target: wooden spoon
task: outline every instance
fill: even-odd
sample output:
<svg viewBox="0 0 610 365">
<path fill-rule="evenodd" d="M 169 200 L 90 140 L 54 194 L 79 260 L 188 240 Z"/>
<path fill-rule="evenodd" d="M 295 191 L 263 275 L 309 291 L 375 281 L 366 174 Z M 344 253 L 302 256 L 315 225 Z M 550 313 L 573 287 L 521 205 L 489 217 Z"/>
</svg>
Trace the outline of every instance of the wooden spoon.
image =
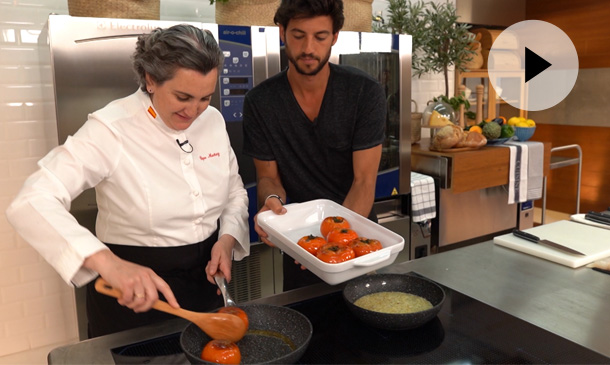
<svg viewBox="0 0 610 365">
<path fill-rule="evenodd" d="M 154 309 L 174 315 L 188 320 L 196 325 L 203 331 L 213 339 L 226 340 L 234 342 L 238 342 L 245 334 L 247 329 L 243 321 L 236 315 L 221 313 L 202 313 L 190 311 L 180 308 L 175 308 L 171 306 L 166 302 L 158 299 L 153 305 Z M 122 294 L 120 290 L 114 288 L 101 277 L 95 282 L 95 289 L 100 293 L 117 298 L 121 298 Z"/>
</svg>

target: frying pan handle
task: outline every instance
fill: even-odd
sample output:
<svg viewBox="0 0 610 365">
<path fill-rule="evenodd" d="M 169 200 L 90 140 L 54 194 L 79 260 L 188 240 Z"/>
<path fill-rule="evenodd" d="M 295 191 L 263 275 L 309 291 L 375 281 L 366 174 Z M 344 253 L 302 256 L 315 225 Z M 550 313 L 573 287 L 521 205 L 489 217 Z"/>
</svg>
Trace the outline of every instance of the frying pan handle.
<svg viewBox="0 0 610 365">
<path fill-rule="evenodd" d="M 386 260 L 390 257 L 391 253 L 391 250 L 383 250 L 375 253 L 369 253 L 366 258 L 366 260 L 363 260 L 358 262 L 354 262 L 354 266 L 360 266 L 367 267 L 375 265 Z"/>
</svg>

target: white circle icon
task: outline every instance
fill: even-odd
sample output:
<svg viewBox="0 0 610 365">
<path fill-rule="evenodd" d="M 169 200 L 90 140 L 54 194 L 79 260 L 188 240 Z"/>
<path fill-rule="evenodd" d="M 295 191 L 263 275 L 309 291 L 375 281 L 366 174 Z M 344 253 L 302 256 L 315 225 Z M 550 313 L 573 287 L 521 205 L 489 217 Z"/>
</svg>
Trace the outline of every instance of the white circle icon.
<svg viewBox="0 0 610 365">
<path fill-rule="evenodd" d="M 497 90 L 502 90 L 500 96 L 504 101 L 518 109 L 533 111 L 545 110 L 558 104 L 570 93 L 576 81 L 578 74 L 578 56 L 575 48 L 569 37 L 559 28 L 547 22 L 536 20 L 528 20 L 514 24 L 502 32 L 493 43 L 488 58 L 488 72 L 491 84 Z"/>
</svg>

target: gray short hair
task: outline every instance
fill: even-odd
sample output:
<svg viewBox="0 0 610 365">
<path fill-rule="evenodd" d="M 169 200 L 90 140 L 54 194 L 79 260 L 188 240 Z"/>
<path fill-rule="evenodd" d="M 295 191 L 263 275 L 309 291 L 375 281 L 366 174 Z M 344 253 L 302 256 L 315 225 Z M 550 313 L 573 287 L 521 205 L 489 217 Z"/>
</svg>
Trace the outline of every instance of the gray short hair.
<svg viewBox="0 0 610 365">
<path fill-rule="evenodd" d="M 222 52 L 211 32 L 189 25 L 181 24 L 165 29 L 157 28 L 150 33 L 139 36 L 136 45 L 136 50 L 133 55 L 133 66 L 140 88 L 146 92 L 146 73 L 157 83 L 161 84 L 173 78 L 178 68 L 185 68 L 198 71 L 205 75 L 213 69 L 221 67 L 224 59 Z"/>
</svg>

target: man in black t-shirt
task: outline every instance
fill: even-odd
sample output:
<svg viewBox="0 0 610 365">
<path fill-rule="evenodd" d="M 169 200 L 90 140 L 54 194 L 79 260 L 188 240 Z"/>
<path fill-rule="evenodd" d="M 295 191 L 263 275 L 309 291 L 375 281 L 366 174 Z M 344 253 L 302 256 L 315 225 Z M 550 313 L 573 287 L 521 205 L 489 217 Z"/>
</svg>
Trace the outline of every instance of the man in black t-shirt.
<svg viewBox="0 0 610 365">
<path fill-rule="evenodd" d="M 279 27 L 289 65 L 287 69 L 263 82 L 246 94 L 244 106 L 244 153 L 253 157 L 257 175 L 257 193 L 261 211 L 271 210 L 278 214 L 286 213 L 281 204 L 286 201 L 301 202 L 317 199 L 330 199 L 364 216 L 375 218 L 372 210 L 375 194 L 375 186 L 381 155 L 386 113 L 386 103 L 383 88 L 375 79 L 355 68 L 331 64 L 327 61 L 344 22 L 342 0 L 283 0 L 273 20 Z M 289 257 L 284 257 L 284 291 L 321 281 L 309 271 L 302 271 Z M 272 245 L 267 239 L 267 235 L 255 222 L 255 229 L 263 242 Z"/>
</svg>

